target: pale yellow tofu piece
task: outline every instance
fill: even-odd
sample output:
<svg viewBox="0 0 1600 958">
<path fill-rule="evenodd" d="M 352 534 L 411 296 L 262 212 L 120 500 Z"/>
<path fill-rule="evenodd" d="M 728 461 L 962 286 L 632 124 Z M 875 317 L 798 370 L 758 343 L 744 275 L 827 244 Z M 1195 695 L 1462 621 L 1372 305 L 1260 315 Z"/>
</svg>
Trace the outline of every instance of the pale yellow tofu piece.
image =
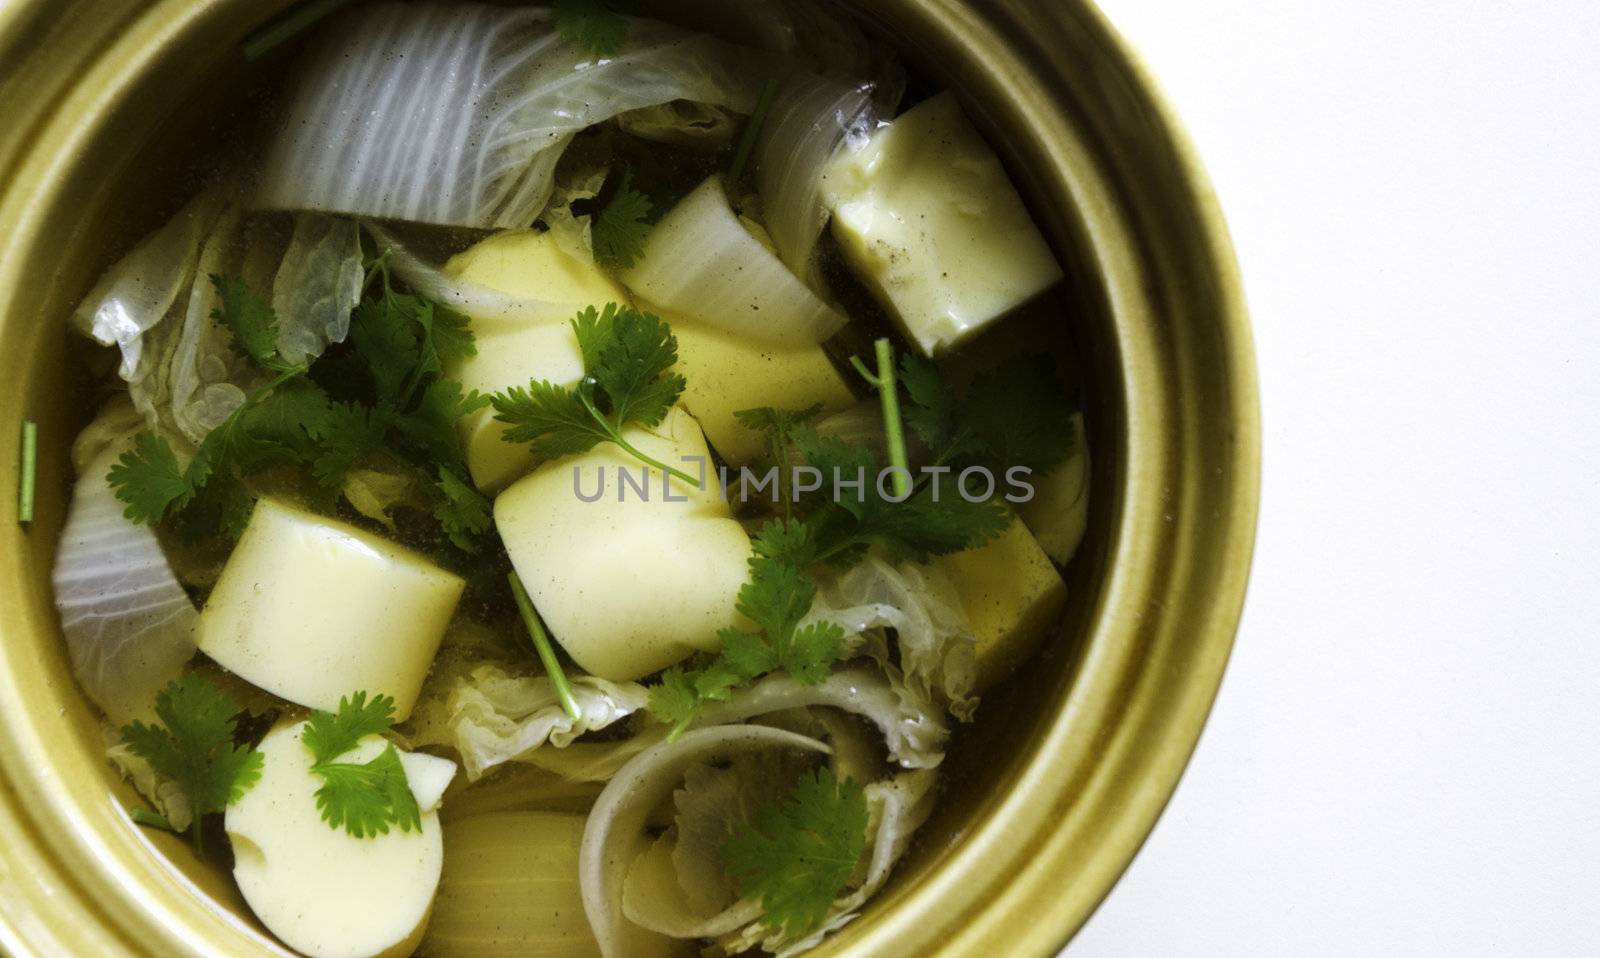
<svg viewBox="0 0 1600 958">
<path fill-rule="evenodd" d="M 549 308 L 532 320 L 471 317 L 478 353 L 446 371 L 467 389 L 489 394 L 540 379 L 571 387 L 583 377 L 583 362 L 570 322 L 578 312 L 590 306 L 603 307 L 609 303 L 628 304 L 627 296 L 595 263 L 579 261 L 561 249 L 552 234 L 521 230 L 497 233 L 451 259 L 444 268 L 446 274 L 517 297 L 544 304 Z M 533 469 L 537 461 L 528 444 L 511 444 L 502 440 L 506 425 L 495 420 L 493 410 L 485 408 L 463 418 L 461 427 L 470 471 L 477 486 L 486 492 L 501 488 Z"/>
<path fill-rule="evenodd" d="M 740 424 L 735 415 L 737 411 L 766 406 L 783 409 L 800 409 L 821 403 L 824 416 L 850 407 L 856 403 L 847 384 L 820 345 L 781 346 L 754 342 L 671 315 L 664 315 L 678 341 L 678 361 L 674 369 L 686 378 L 687 385 L 680 402 L 699 422 L 713 448 L 733 466 L 746 465 L 758 459 L 766 448 L 763 435 Z"/>
<path fill-rule="evenodd" d="M 977 691 L 982 691 L 1000 681 L 1039 648 L 1058 625 L 1066 600 L 1066 587 L 1055 567 L 1023 522 L 1013 521 L 1006 532 L 982 547 L 935 560 L 955 586 L 976 637 Z"/>
<path fill-rule="evenodd" d="M 341 697 L 357 691 L 394 696 L 397 720 L 408 717 L 465 586 L 463 580 L 409 549 L 346 524 L 268 498 L 260 501 L 201 612 L 197 631 L 199 648 L 216 662 L 247 681 L 285 699 L 312 708 L 335 711 Z"/>
<path fill-rule="evenodd" d="M 401 760 L 421 813 L 421 829 L 403 832 L 394 826 L 383 836 L 356 838 L 322 820 L 314 797 L 323 780 L 312 771 L 313 757 L 302 741 L 305 721 L 280 723 L 260 742 L 263 764 L 260 780 L 225 812 L 225 826 L 235 856 L 234 876 L 245 901 L 263 924 L 289 947 L 312 958 L 401 958 L 412 953 L 421 940 L 441 875 L 443 848 L 437 810 L 440 797 L 455 772 L 455 763 L 429 755 L 401 752 Z M 362 764 L 378 756 L 389 745 L 381 736 L 367 736 L 339 761 Z"/>
<path fill-rule="evenodd" d="M 746 574 L 751 545 L 743 526 L 733 519 L 709 466 L 709 451 L 698 424 L 679 406 L 654 430 L 628 429 L 624 438 L 651 457 L 698 478 L 707 469 L 705 489 L 695 489 L 674 478 L 664 490 L 662 473 L 653 469 L 646 484 L 643 464 L 611 443 L 544 465 L 500 494 L 494 505 L 496 523 L 514 566 L 554 638 L 584 671 L 615 682 L 637 679 L 677 663 L 697 651 L 719 649 L 718 630 L 737 624 L 736 598 Z M 627 471 L 634 485 L 619 483 L 619 471 Z M 642 499 L 635 486 L 647 487 L 649 500 Z"/>
<path fill-rule="evenodd" d="M 923 352 L 929 356 L 962 341 L 1061 280 L 1062 271 L 998 159 L 964 115 L 953 95 L 945 93 L 923 102 L 874 135 L 861 150 L 844 150 L 825 174 L 823 190 L 833 214 L 832 229 L 851 266 Z"/>
</svg>

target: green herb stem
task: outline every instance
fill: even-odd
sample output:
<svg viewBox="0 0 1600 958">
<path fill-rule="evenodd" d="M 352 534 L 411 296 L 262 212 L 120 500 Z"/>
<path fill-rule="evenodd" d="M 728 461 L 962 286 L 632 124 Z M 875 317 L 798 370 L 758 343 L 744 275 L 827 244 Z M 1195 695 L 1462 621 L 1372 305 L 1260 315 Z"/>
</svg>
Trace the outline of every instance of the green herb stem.
<svg viewBox="0 0 1600 958">
<path fill-rule="evenodd" d="M 903 498 L 912 492 L 911 475 L 902 419 L 892 344 L 888 338 L 881 338 L 874 343 L 878 371 L 874 374 L 858 357 L 852 357 L 851 362 L 861 376 L 879 392 L 882 407 L 887 449 L 893 489 L 896 496 Z"/>
<path fill-rule="evenodd" d="M 36 422 L 28 420 L 23 422 L 21 436 L 19 493 L 18 504 L 18 517 L 20 524 L 29 524 L 34 520 L 36 500 L 38 427 Z"/>
<path fill-rule="evenodd" d="M 247 61 L 256 61 L 267 53 L 330 15 L 350 2 L 350 0 L 312 0 L 304 4 L 289 10 L 249 35 L 241 45 Z"/>
<path fill-rule="evenodd" d="M 518 574 L 512 571 L 508 577 L 517 606 L 537 652 L 556 690 L 565 711 L 574 722 L 580 722 L 583 716 L 582 711 L 569 682 L 556 656 L 549 636 L 535 609 L 529 596 Z"/>
<path fill-rule="evenodd" d="M 175 834 L 179 832 L 166 817 L 154 811 L 140 807 L 130 810 L 130 817 L 136 823 L 144 826 L 158 828 Z"/>
<path fill-rule="evenodd" d="M 612 442 L 648 466 L 661 470 L 665 474 L 679 478 L 697 490 L 702 488 L 701 481 L 676 468 L 667 465 L 650 456 L 627 441 L 623 436 L 620 429 L 598 409 L 588 396 L 581 396 L 581 401 L 590 414 L 607 434 Z"/>
<path fill-rule="evenodd" d="M 728 170 L 727 181 L 730 187 L 736 185 L 741 179 L 777 93 L 777 81 L 769 78 L 764 85 L 761 94 L 747 124 Z"/>
</svg>

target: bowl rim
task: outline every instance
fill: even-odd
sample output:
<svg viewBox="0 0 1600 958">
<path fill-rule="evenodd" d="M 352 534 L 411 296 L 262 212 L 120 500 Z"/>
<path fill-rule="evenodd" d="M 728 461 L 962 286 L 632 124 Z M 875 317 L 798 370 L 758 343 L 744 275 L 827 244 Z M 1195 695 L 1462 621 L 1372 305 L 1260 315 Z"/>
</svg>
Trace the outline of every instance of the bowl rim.
<svg viewBox="0 0 1600 958">
<path fill-rule="evenodd" d="M 1152 381 L 1163 369 L 1149 325 L 1153 306 L 1135 301 L 1145 276 L 1138 263 L 1115 260 L 1137 246 L 1114 210 L 1088 210 L 1094 247 L 1109 275 L 1119 273 L 1119 349 L 1129 380 L 1128 412 L 1150 431 L 1129 437 L 1127 501 L 1116 517 L 1114 557 L 1074 689 L 1031 750 L 1032 759 L 1007 792 L 931 875 L 892 896 L 894 903 L 873 921 L 852 926 L 815 953 L 887 953 L 1052 955 L 1075 933 L 1125 870 L 1168 802 L 1204 728 L 1234 640 L 1246 592 L 1259 503 L 1260 427 L 1255 365 L 1243 290 L 1223 215 L 1196 153 L 1142 61 L 1089 0 L 1070 0 L 1057 10 L 1091 33 L 1134 84 L 1165 139 L 1220 306 L 1212 317 L 1228 393 L 1224 405 L 1233 443 L 1227 473 L 1214 483 L 1225 511 L 1199 545 L 1160 569 L 1141 568 L 1135 554 L 1169 540 L 1150 504 L 1160 501 L 1162 483 L 1198 481 L 1181 459 L 1197 437 L 1159 419 L 1176 390 Z M 29 723 L 0 723 L 0 823 L 14 839 L 0 858 L 0 949 L 19 956 L 34 954 L 208 954 L 222 937 L 250 936 L 271 953 L 288 954 L 258 932 L 204 902 L 101 795 L 97 809 L 63 783 L 93 766 L 86 756 L 63 768 L 53 762 L 69 731 L 31 714 Z M 74 81 L 13 115 L 13 127 L 0 133 L 0 164 L 8 179 L 37 187 L 28 195 L 10 185 L 1 193 L 0 307 L 6 307 L 23 260 L 10 236 L 38 242 L 45 212 L 75 152 L 118 107 L 121 91 L 151 70 L 177 37 L 236 0 L 115 0 L 123 14 L 60 55 L 84 67 Z M 1088 192 L 1087 169 L 1073 169 L 1052 87 L 1015 52 L 992 62 L 989 81 L 1021 115 L 1033 118 L 1032 137 L 1056 129 L 1062 141 L 1035 144 L 1067 186 Z M 918 7 L 945 39 L 984 37 L 987 50 L 1022 49 L 1018 33 L 1034 25 L 1026 0 L 889 0 L 884 9 Z M 1180 630 L 1189 640 L 1176 646 L 1174 612 L 1146 608 L 1164 584 L 1197 577 L 1195 562 L 1213 562 L 1208 603 L 1191 594 L 1182 611 L 1200 613 Z M 0 52 L 39 30 L 59 9 L 54 0 L 15 0 L 0 10 Z M 1143 684 L 1134 657 L 1155 648 L 1185 669 L 1181 683 Z M 0 642 L 0 698 L 37 700 L 15 669 L 13 642 Z M 1082 802 L 1121 810 L 1101 834 L 1084 837 Z M 20 582 L 0 582 L 0 608 L 19 609 L 34 599 Z M 1120 719 L 1110 738 L 1086 743 L 1081 730 L 1109 714 Z M 0 623 L 0 631 L 57 629 L 52 617 L 29 614 L 18 624 Z M 22 417 L 15 397 L 0 396 L 0 423 Z M 1063 889 L 1057 871 L 1069 860 L 1079 864 L 1075 885 Z M 1078 799 L 1063 794 L 1057 778 L 1083 781 Z M 1135 644 L 1124 635 L 1135 629 L 1149 638 Z"/>
</svg>

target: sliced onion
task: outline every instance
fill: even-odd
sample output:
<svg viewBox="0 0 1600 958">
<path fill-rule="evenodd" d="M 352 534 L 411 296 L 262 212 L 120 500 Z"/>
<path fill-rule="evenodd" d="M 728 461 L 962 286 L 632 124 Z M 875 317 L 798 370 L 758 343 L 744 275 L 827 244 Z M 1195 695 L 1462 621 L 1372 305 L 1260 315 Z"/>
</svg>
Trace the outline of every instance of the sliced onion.
<svg viewBox="0 0 1600 958">
<path fill-rule="evenodd" d="M 172 571 L 151 528 L 128 520 L 105 477 L 129 443 L 125 440 L 105 446 L 85 467 L 76 485 L 52 574 L 56 598 L 73 672 L 89 697 L 117 725 L 152 715 L 156 693 L 177 677 L 196 650 L 195 629 L 199 614 Z"/>
<path fill-rule="evenodd" d="M 756 153 L 756 182 L 761 196 L 766 225 L 785 265 L 819 289 L 812 256 L 828 216 L 822 197 L 822 175 L 842 145 L 861 146 L 880 120 L 870 89 L 803 73 L 785 82 L 764 125 Z"/>
<path fill-rule="evenodd" d="M 622 275 L 624 282 L 647 302 L 742 337 L 791 345 L 822 342 L 842 327 L 847 319 L 821 300 L 743 225 L 731 207 L 720 176 L 712 176 L 671 210 L 649 234 L 640 262 Z"/>
<path fill-rule="evenodd" d="M 725 703 L 707 709 L 699 721 L 707 726 L 739 722 L 782 710 L 812 706 L 830 706 L 864 717 L 876 725 L 884 737 L 890 758 L 906 769 L 935 768 L 943 759 L 942 747 L 949 735 L 941 716 L 870 668 L 854 668 L 835 672 L 822 682 L 810 686 L 785 675 L 769 676 Z"/>
<path fill-rule="evenodd" d="M 829 750 L 822 742 L 784 731 L 757 725 L 730 725 L 689 731 L 676 741 L 658 744 L 638 755 L 618 772 L 596 802 L 585 828 L 580 856 L 580 882 L 585 910 L 604 958 L 624 958 L 633 954 L 628 939 L 640 930 L 625 918 L 622 905 L 626 877 L 646 821 L 652 810 L 670 796 L 690 767 L 762 749 L 789 748 L 825 753 Z"/>
<path fill-rule="evenodd" d="M 396 233 L 382 226 L 369 222 L 363 224 L 378 244 L 388 249 L 390 267 L 396 275 L 418 293 L 444 306 L 471 317 L 476 324 L 499 322 L 514 323 L 562 321 L 570 319 L 574 311 L 571 305 L 513 296 L 480 284 L 450 276 L 412 251 Z"/>
<path fill-rule="evenodd" d="M 649 20 L 633 20 L 620 52 L 597 59 L 585 48 L 560 38 L 548 9 L 463 3 L 384 4 L 362 6 L 334 22 L 299 71 L 303 82 L 268 153 L 258 202 L 267 208 L 312 209 L 371 217 L 477 228 L 528 227 L 546 204 L 556 163 L 577 132 L 621 113 L 679 99 L 710 103 L 748 114 L 766 77 L 765 66 L 756 54 Z"/>
</svg>

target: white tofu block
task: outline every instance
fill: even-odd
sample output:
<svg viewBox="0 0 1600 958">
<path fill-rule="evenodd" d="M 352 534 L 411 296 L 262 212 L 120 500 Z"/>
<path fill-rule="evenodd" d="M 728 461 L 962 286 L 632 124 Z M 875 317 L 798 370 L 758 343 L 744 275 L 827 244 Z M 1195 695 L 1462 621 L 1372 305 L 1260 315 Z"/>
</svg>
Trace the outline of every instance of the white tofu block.
<svg viewBox="0 0 1600 958">
<path fill-rule="evenodd" d="M 789 409 L 806 408 L 821 402 L 824 416 L 851 407 L 856 403 L 846 382 L 819 345 L 780 346 L 754 342 L 671 315 L 664 316 L 678 340 L 679 358 L 675 368 L 688 382 L 680 402 L 696 418 L 714 449 L 732 465 L 746 465 L 758 459 L 766 449 L 763 435 L 737 422 L 735 412 L 761 406 Z"/>
<path fill-rule="evenodd" d="M 613 303 L 628 304 L 626 294 L 592 262 L 581 262 L 563 251 L 549 232 L 509 231 L 495 234 L 449 260 L 444 269 L 448 275 L 543 305 L 528 319 L 471 317 L 478 353 L 446 371 L 469 389 L 488 394 L 541 379 L 571 387 L 583 377 L 583 361 L 569 323 L 581 309 Z M 531 471 L 538 462 L 528 445 L 503 442 L 506 425 L 495 420 L 493 409 L 483 409 L 463 418 L 461 427 L 470 471 L 480 490 L 497 490 Z"/>
<path fill-rule="evenodd" d="M 1006 532 L 982 547 L 935 560 L 957 589 L 977 641 L 975 652 L 977 675 L 976 690 L 980 692 L 1000 681 L 1036 651 L 1057 625 L 1066 603 L 1066 587 L 1052 561 L 1022 522 L 1013 521 Z"/>
<path fill-rule="evenodd" d="M 737 624 L 736 596 L 746 577 L 751 545 L 744 528 L 733 518 L 712 474 L 701 491 L 673 479 L 669 491 L 678 501 L 664 500 L 661 472 L 652 471 L 647 502 L 630 486 L 618 486 L 618 470 L 625 470 L 640 484 L 643 464 L 608 442 L 587 453 L 546 464 L 502 493 L 495 501 L 495 520 L 515 568 L 552 635 L 585 671 L 612 681 L 634 680 L 677 663 L 697 651 L 718 649 L 718 630 Z M 707 458 L 709 452 L 698 424 L 680 408 L 675 408 L 655 431 L 633 428 L 623 433 L 629 442 L 657 460 L 699 477 L 701 467 L 683 457 Z M 596 494 L 603 475 L 604 492 L 595 502 L 582 501 Z"/>
<path fill-rule="evenodd" d="M 199 648 L 219 664 L 249 682 L 290 701 L 312 708 L 335 711 L 341 697 L 360 691 L 394 696 L 399 721 L 409 715 L 463 590 L 464 581 L 404 547 L 341 522 L 309 513 L 275 499 L 261 499 L 202 611 L 197 632 Z"/>
<path fill-rule="evenodd" d="M 314 796 L 323 781 L 311 771 L 313 757 L 301 740 L 306 722 L 280 723 L 259 744 L 264 760 L 261 779 L 225 812 L 225 825 L 235 857 L 234 877 L 247 904 L 267 928 L 291 948 L 312 958 L 402 958 L 415 950 L 422 937 L 441 875 L 443 848 L 437 813 L 438 799 L 455 770 L 454 763 L 432 756 L 400 753 L 421 812 L 421 829 L 358 839 L 322 821 Z M 375 734 L 339 760 L 359 764 L 375 758 L 389 743 Z"/>
<path fill-rule="evenodd" d="M 922 103 L 876 133 L 862 149 L 842 152 L 825 174 L 823 190 L 833 214 L 832 229 L 852 267 L 925 354 L 932 355 L 972 336 L 985 326 L 1061 280 L 1063 273 L 995 154 L 974 129 L 951 94 L 945 93 Z"/>
</svg>

